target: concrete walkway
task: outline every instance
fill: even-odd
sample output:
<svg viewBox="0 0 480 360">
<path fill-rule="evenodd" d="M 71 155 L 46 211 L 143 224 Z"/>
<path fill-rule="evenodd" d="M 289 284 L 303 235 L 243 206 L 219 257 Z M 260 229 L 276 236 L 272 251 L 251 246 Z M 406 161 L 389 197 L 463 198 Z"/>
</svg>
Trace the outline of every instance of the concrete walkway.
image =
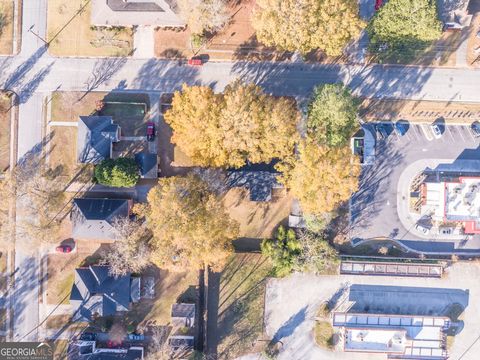
<svg viewBox="0 0 480 360">
<path fill-rule="evenodd" d="M 134 34 L 134 48 L 135 50 L 133 56 L 135 58 L 145 59 L 154 57 L 154 26 L 138 26 Z"/>
</svg>

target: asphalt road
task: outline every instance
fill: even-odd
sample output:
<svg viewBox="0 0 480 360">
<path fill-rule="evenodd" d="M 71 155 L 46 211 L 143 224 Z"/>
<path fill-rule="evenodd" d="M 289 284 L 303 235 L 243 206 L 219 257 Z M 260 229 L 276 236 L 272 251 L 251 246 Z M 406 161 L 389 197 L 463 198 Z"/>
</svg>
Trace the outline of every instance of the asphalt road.
<svg viewBox="0 0 480 360">
<path fill-rule="evenodd" d="M 97 58 L 56 58 L 49 55 L 43 42 L 34 33 L 44 39 L 46 31 L 46 16 L 47 0 L 23 0 L 22 44 L 20 55 L 0 57 L 0 88 L 14 90 L 19 96 L 18 159 L 22 158 L 27 152 L 38 149 L 42 142 L 43 103 L 46 96 L 54 90 L 73 91 L 126 91 L 133 90 L 171 92 L 180 88 L 183 83 L 209 85 L 219 92 L 231 81 L 238 78 L 262 85 L 266 91 L 279 95 L 295 96 L 300 102 L 308 97 L 314 86 L 322 83 L 343 82 L 351 87 L 357 95 L 380 98 L 387 97 L 403 99 L 458 101 L 480 101 L 480 71 L 465 69 L 438 69 L 418 67 L 339 65 L 282 64 L 266 62 L 251 63 L 247 62 L 210 62 L 201 67 L 190 67 L 177 62 L 153 59 Z M 38 323 L 38 305 L 40 248 L 28 253 L 21 249 L 28 248 L 29 239 L 18 238 L 15 265 L 19 268 L 14 288 L 14 327 L 15 339 L 35 340 Z"/>
<path fill-rule="evenodd" d="M 360 179 L 360 189 L 351 199 L 351 236 L 355 239 L 389 238 L 397 240 L 412 248 L 420 251 L 441 252 L 450 252 L 454 250 L 454 243 L 450 241 L 436 241 L 419 238 L 402 225 L 397 209 L 398 183 L 401 175 L 410 164 L 423 159 L 455 159 L 457 164 L 463 164 L 462 160 L 480 160 L 480 139 L 473 136 L 468 126 L 446 126 L 444 134 L 438 139 L 434 139 L 428 126 L 424 126 L 429 139 L 426 136 L 420 125 L 411 124 L 404 136 L 400 136 L 391 129 L 391 133 L 386 140 L 382 140 L 377 143 L 375 164 L 364 167 Z"/>
</svg>

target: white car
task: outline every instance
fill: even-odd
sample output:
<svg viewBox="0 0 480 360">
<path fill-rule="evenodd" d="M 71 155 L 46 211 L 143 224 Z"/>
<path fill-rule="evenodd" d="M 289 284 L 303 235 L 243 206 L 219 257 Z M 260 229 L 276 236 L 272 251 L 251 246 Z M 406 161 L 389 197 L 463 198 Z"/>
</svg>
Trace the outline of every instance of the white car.
<svg viewBox="0 0 480 360">
<path fill-rule="evenodd" d="M 440 127 L 438 124 L 431 124 L 430 126 L 432 131 L 435 138 L 440 138 L 442 134 Z"/>
<path fill-rule="evenodd" d="M 416 229 L 425 235 L 427 235 L 430 231 L 431 230 L 426 227 L 420 224 L 417 224 L 415 227 Z"/>
</svg>

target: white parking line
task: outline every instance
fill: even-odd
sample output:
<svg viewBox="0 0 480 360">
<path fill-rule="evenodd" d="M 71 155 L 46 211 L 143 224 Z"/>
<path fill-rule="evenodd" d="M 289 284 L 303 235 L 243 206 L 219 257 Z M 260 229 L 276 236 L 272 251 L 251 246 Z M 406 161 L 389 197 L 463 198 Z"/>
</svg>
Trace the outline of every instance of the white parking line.
<svg viewBox="0 0 480 360">
<path fill-rule="evenodd" d="M 462 133 L 463 133 L 463 131 L 464 127 L 462 126 L 457 128 L 458 132 L 460 135 L 463 141 L 466 142 L 466 139 Z"/>
<path fill-rule="evenodd" d="M 419 127 L 420 126 L 416 125 L 412 127 L 414 129 L 413 133 L 415 134 L 417 140 L 421 140 L 422 138 L 422 134 L 420 130 L 419 131 Z"/>
<path fill-rule="evenodd" d="M 469 127 L 465 129 L 467 130 L 467 132 L 472 138 L 474 141 L 476 140 L 475 135 L 474 137 L 473 130 Z"/>
<path fill-rule="evenodd" d="M 433 139 L 430 129 L 426 129 L 426 125 L 422 125 L 424 124 L 420 125 L 421 128 L 424 134 L 426 139 L 429 141 L 431 141 Z"/>
<path fill-rule="evenodd" d="M 455 141 L 455 137 L 453 136 L 451 128 L 447 126 L 445 126 L 445 132 L 448 132 L 450 135 L 453 141 Z"/>
</svg>

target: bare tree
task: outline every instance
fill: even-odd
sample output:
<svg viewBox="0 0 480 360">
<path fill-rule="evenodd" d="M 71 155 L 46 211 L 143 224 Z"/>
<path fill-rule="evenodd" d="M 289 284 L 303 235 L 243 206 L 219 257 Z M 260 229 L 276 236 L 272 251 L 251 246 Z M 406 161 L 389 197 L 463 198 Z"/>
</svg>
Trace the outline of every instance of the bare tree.
<svg viewBox="0 0 480 360">
<path fill-rule="evenodd" d="M 15 228 L 16 236 L 25 236 L 32 240 L 31 244 L 38 244 L 55 239 L 55 235 L 59 228 L 60 221 L 58 215 L 65 202 L 63 183 L 60 179 L 61 169 L 52 169 L 47 166 L 44 158 L 40 155 L 29 155 L 18 165 L 2 179 L 0 187 L 0 196 L 5 199 L 0 207 L 0 242 L 10 246 L 12 245 L 13 232 Z M 12 217 L 16 213 L 16 218 Z"/>
<path fill-rule="evenodd" d="M 180 14 L 183 19 L 187 24 L 193 34 L 198 34 L 202 35 L 206 31 L 210 31 L 215 32 L 221 30 L 228 21 L 229 17 L 225 0 L 179 0 L 177 2 Z"/>
<path fill-rule="evenodd" d="M 319 235 L 308 231 L 305 231 L 300 234 L 299 239 L 301 249 L 301 253 L 297 260 L 297 266 L 300 271 L 309 271 L 317 273 L 321 273 L 331 268 L 335 267 L 338 262 L 338 253 L 328 242 Z"/>
<path fill-rule="evenodd" d="M 102 254 L 102 263 L 110 265 L 110 274 L 114 276 L 123 276 L 129 273 L 137 273 L 142 271 L 150 262 L 150 253 L 149 242 L 151 235 L 149 231 L 143 223 L 139 220 L 127 218 L 117 218 L 113 225 L 116 237 L 116 240 L 109 251 Z"/>
</svg>

